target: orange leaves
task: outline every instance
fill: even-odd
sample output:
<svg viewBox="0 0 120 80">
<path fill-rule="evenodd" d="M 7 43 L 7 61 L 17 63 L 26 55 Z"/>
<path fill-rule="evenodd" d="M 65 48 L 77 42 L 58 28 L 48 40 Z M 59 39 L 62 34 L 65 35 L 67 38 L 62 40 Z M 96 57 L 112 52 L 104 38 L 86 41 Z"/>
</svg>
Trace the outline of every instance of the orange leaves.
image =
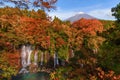
<svg viewBox="0 0 120 80">
<path fill-rule="evenodd" d="M 93 52 L 93 53 L 97 53 L 99 49 L 99 46 L 102 45 L 102 44 L 105 40 L 105 38 L 99 36 L 96 36 L 89 38 L 87 46 L 94 51 Z"/>
<path fill-rule="evenodd" d="M 112 80 L 120 80 L 120 75 L 116 75 L 114 71 L 111 70 L 106 73 L 106 72 L 99 67 L 95 69 L 97 70 L 95 71 L 98 71 L 98 75 L 99 79 L 104 80 L 109 80 L 107 79 Z"/>
<path fill-rule="evenodd" d="M 45 9 L 46 7 L 47 10 L 54 9 L 55 9 L 55 8 L 54 4 L 58 1 L 56 0 L 50 0 L 46 1 L 42 0 L 36 0 L 38 1 L 34 1 L 33 4 L 33 5 L 37 7 L 42 7 L 40 8 Z"/>
<path fill-rule="evenodd" d="M 52 25 L 55 31 L 62 31 L 63 30 L 63 26 L 65 26 L 61 23 L 63 22 L 58 18 L 56 16 L 52 22 Z"/>
<path fill-rule="evenodd" d="M 50 36 L 46 36 L 46 41 L 48 46 L 50 46 Z"/>
<path fill-rule="evenodd" d="M 34 1 L 33 5 L 37 6 L 38 4 L 38 2 L 36 1 Z"/>
<path fill-rule="evenodd" d="M 50 23 L 50 21 L 46 19 L 39 19 L 28 17 L 21 17 L 20 20 L 20 24 L 17 28 L 16 26 L 17 35 L 20 36 L 22 37 L 20 38 L 25 38 L 25 40 L 26 40 L 32 44 L 36 44 L 36 43 L 40 45 L 40 43 L 45 47 L 46 42 L 43 41 L 45 41 L 44 37 L 46 36 L 46 30 L 45 30 L 48 26 Z"/>
<path fill-rule="evenodd" d="M 51 8 L 51 7 L 49 3 L 50 2 L 42 2 L 42 5 L 46 7 L 47 8 Z"/>
<path fill-rule="evenodd" d="M 65 41 L 61 38 L 59 36 L 56 40 L 56 47 L 60 47 L 64 45 L 65 43 Z"/>
<path fill-rule="evenodd" d="M 22 22 L 34 22 L 36 20 L 33 18 L 25 17 L 21 17 L 20 20 Z"/>
<path fill-rule="evenodd" d="M 95 19 L 85 19 L 83 18 L 73 23 L 72 26 L 74 28 L 78 31 L 74 32 L 75 38 L 75 43 L 73 44 L 80 44 L 76 46 L 80 46 L 83 42 L 83 45 L 85 42 L 85 45 L 89 47 L 91 49 L 96 49 L 97 50 L 104 40 L 104 38 L 98 36 L 97 33 L 101 33 L 103 30 L 103 26 L 101 22 L 99 20 Z M 86 42 L 83 41 L 86 40 Z"/>
<path fill-rule="evenodd" d="M 44 49 L 48 49 L 49 48 L 51 43 L 50 42 L 50 36 L 43 36 L 40 41 L 40 44 Z"/>
<path fill-rule="evenodd" d="M 60 48 L 61 47 L 64 45 L 66 46 L 66 45 L 70 47 L 71 45 L 73 49 L 74 48 L 80 48 L 84 42 L 84 38 L 87 36 L 88 37 L 92 37 L 97 36 L 97 32 L 102 32 L 103 28 L 102 24 L 97 20 L 93 19 L 81 19 L 75 22 L 71 25 L 69 22 L 65 22 L 56 17 L 55 17 L 53 21 L 50 21 L 50 20 L 45 12 L 41 10 L 36 11 L 32 10 L 33 11 L 15 9 L 12 8 L 8 9 L 10 8 L 6 9 L 5 10 L 10 12 L 10 14 L 6 12 L 0 16 L 1 26 L 2 27 L 3 27 L 5 31 L 4 31 L 6 35 L 5 36 L 1 34 L 0 35 L 1 38 L 4 37 L 5 40 L 3 40 L 1 41 L 7 42 L 7 39 L 13 46 L 13 44 L 17 46 L 20 44 L 25 43 L 23 44 L 30 43 L 32 46 L 33 44 L 38 45 L 46 49 L 50 48 L 51 46 L 55 48 L 58 47 Z M 34 2 L 35 5 L 38 5 L 42 3 L 42 5 L 46 6 L 48 9 L 50 6 L 54 6 L 51 4 L 53 4 L 58 0 L 51 0 L 47 1 L 43 0 L 36 0 L 39 2 Z M 95 41 L 100 41 L 96 38 L 95 40 L 93 39 L 89 39 L 89 40 L 94 43 L 88 45 L 93 45 L 97 47 L 96 43 L 97 44 L 100 44 Z M 1 10 L 1 12 L 4 11 L 4 10 Z M 6 37 L 8 38 L 5 39 L 5 37 Z M 12 16 L 9 16 L 10 15 Z"/>
<path fill-rule="evenodd" d="M 4 0 L 2 1 L 3 5 L 4 3 L 6 4 L 9 4 L 10 2 L 14 4 L 15 6 L 15 7 L 23 9 L 30 9 L 28 8 L 32 9 L 30 8 L 34 9 L 30 6 L 38 7 L 42 9 L 45 9 L 46 7 L 47 10 L 52 9 L 55 7 L 56 6 L 54 6 L 57 1 L 58 0 L 6 0 L 8 1 Z M 11 6 L 9 5 L 4 5 L 5 6 Z"/>
<path fill-rule="evenodd" d="M 103 30 L 103 26 L 101 22 L 95 19 L 85 19 L 83 18 L 73 23 L 72 26 L 78 29 L 79 30 L 80 30 L 84 33 L 82 34 L 96 35 L 97 32 L 102 32 Z"/>
<path fill-rule="evenodd" d="M 0 38 L 4 36 L 4 34 L 2 33 L 0 33 Z"/>
<path fill-rule="evenodd" d="M 42 6 L 48 9 L 49 10 L 51 8 L 55 9 L 54 8 L 56 7 L 52 5 L 55 4 L 57 0 L 50 0 L 48 1 L 41 1 Z"/>
<path fill-rule="evenodd" d="M 20 56 L 18 52 L 14 53 L 4 53 L 7 55 L 5 55 L 8 62 L 11 66 L 18 68 L 20 68 Z"/>
</svg>

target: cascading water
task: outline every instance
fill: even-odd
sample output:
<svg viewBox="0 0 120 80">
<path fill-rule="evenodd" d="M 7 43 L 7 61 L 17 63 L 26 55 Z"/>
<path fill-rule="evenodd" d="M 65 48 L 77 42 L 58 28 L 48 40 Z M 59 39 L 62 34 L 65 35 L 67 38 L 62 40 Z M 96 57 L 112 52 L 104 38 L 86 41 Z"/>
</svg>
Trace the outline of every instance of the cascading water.
<svg viewBox="0 0 120 80">
<path fill-rule="evenodd" d="M 36 49 L 34 56 L 34 65 L 37 65 L 38 55 L 38 51 Z"/>
<path fill-rule="evenodd" d="M 30 59 L 32 51 L 32 49 L 30 45 L 27 45 L 26 48 L 26 53 L 28 58 L 27 59 L 27 65 L 28 67 L 31 63 L 31 59 Z"/>
<path fill-rule="evenodd" d="M 21 60 L 22 68 L 19 73 L 28 73 L 30 71 L 25 68 L 31 64 L 31 59 L 30 59 L 32 51 L 31 45 L 26 45 L 28 46 L 23 45 L 22 47 L 21 54 Z"/>
<path fill-rule="evenodd" d="M 22 67 L 20 71 L 19 72 L 20 74 L 23 73 L 33 72 L 37 72 L 38 64 L 38 51 L 39 53 L 38 49 L 35 49 L 34 52 L 31 45 L 23 45 L 21 51 L 21 61 Z M 59 65 L 58 54 L 57 52 L 54 52 L 54 56 L 53 60 L 54 58 L 54 63 L 53 67 L 55 68 Z M 43 67 L 43 63 L 46 58 L 47 58 L 45 53 L 43 52 L 41 52 L 40 61 L 40 63 L 41 71 Z M 31 62 L 32 60 L 31 61 L 32 57 L 31 59 L 31 54 L 34 54 L 33 58 L 35 58 L 33 60 L 35 61 Z"/>
<path fill-rule="evenodd" d="M 57 63 L 55 64 L 59 65 L 58 54 L 56 52 L 57 59 Z"/>
<path fill-rule="evenodd" d="M 58 56 L 56 52 L 54 54 L 54 69 L 58 64 L 59 66 Z"/>
<path fill-rule="evenodd" d="M 26 62 L 27 64 L 26 59 L 26 55 L 27 57 L 25 49 L 25 45 L 23 46 L 22 46 L 21 59 L 22 59 L 21 63 L 22 61 L 22 66 L 25 67 L 26 67 Z"/>
<path fill-rule="evenodd" d="M 40 64 L 42 68 L 43 65 L 43 51 L 41 54 L 41 63 Z"/>
<path fill-rule="evenodd" d="M 74 50 L 72 48 L 72 57 L 74 57 Z"/>
<path fill-rule="evenodd" d="M 26 50 L 26 46 L 24 45 L 22 46 L 21 55 L 21 60 L 22 68 L 19 73 L 28 73 L 28 70 L 26 69 L 27 65 L 26 58 L 27 57 Z"/>
</svg>

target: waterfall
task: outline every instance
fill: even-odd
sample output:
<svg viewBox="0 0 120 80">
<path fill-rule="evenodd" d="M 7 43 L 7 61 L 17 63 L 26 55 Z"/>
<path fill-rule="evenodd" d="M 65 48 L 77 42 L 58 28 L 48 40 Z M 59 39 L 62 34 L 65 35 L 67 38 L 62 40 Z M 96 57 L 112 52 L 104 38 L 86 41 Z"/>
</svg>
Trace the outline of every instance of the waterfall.
<svg viewBox="0 0 120 80">
<path fill-rule="evenodd" d="M 54 56 L 54 67 L 55 69 L 56 65 L 59 65 L 58 55 L 55 51 Z"/>
<path fill-rule="evenodd" d="M 27 65 L 28 67 L 31 63 L 31 59 L 30 59 L 32 51 L 32 49 L 30 45 L 29 45 L 27 46 L 26 47 L 26 53 L 28 57 L 27 60 Z"/>
<path fill-rule="evenodd" d="M 34 65 L 37 65 L 38 55 L 38 51 L 35 51 L 34 58 Z"/>
<path fill-rule="evenodd" d="M 56 64 L 59 65 L 58 54 L 56 52 L 56 61 L 57 59 Z"/>
<path fill-rule="evenodd" d="M 23 45 L 21 49 L 21 61 L 22 67 L 20 71 L 18 72 L 21 73 L 26 73 L 34 71 L 33 72 L 35 71 L 36 73 L 38 65 L 37 63 L 38 61 L 38 49 L 34 49 L 34 53 L 31 45 Z M 45 54 L 42 50 L 40 58 L 40 63 L 41 69 L 42 69 L 45 59 L 47 60 L 48 56 L 47 57 L 47 53 Z M 54 59 L 53 67 L 56 68 L 59 64 L 58 53 L 56 52 L 54 52 L 53 61 Z M 31 60 L 32 62 L 31 58 L 31 54 L 33 54 L 34 60 L 32 64 Z"/>
<path fill-rule="evenodd" d="M 93 51 L 94 55 L 95 54 L 98 52 L 98 48 L 94 48 Z"/>
<path fill-rule="evenodd" d="M 30 65 L 31 63 L 31 59 L 30 59 L 32 51 L 32 49 L 31 45 L 26 45 L 28 46 L 23 45 L 21 51 L 21 59 L 22 69 L 18 72 L 21 73 L 28 73 L 29 72 L 26 67 Z"/>
<path fill-rule="evenodd" d="M 74 50 L 72 48 L 72 57 L 74 57 Z"/>
<path fill-rule="evenodd" d="M 54 69 L 56 65 L 56 54 L 54 52 Z"/>
<path fill-rule="evenodd" d="M 40 64 L 42 67 L 43 63 L 43 51 L 41 54 L 41 64 Z"/>
<path fill-rule="evenodd" d="M 26 54 L 25 45 L 22 46 L 21 55 L 21 61 L 22 67 L 26 67 L 27 65 L 26 59 L 27 55 Z"/>
<path fill-rule="evenodd" d="M 21 55 L 21 60 L 22 68 L 19 72 L 20 74 L 23 73 L 27 73 L 30 72 L 26 69 L 27 65 L 27 60 L 26 62 L 27 57 L 26 50 L 26 46 L 24 45 L 22 46 Z"/>
</svg>

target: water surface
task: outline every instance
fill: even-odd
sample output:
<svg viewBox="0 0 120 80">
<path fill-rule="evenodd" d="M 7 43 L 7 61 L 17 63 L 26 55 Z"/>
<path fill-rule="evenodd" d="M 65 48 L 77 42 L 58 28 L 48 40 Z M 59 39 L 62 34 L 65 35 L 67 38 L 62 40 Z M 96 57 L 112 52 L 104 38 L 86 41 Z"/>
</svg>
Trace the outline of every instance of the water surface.
<svg viewBox="0 0 120 80">
<path fill-rule="evenodd" d="M 49 80 L 49 74 L 45 72 L 38 72 L 36 73 L 32 73 L 20 74 L 14 77 L 12 77 L 12 80 Z"/>
</svg>

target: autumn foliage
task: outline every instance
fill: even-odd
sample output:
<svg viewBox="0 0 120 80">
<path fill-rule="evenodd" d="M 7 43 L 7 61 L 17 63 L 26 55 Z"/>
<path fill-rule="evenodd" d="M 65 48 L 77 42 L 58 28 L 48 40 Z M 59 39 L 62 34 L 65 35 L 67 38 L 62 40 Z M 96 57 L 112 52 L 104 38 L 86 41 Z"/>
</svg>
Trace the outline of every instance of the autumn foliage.
<svg viewBox="0 0 120 80">
<path fill-rule="evenodd" d="M 56 0 L 31 0 L 33 1 L 29 0 L 3 0 L 3 2 L 2 0 L 0 4 L 2 4 L 4 6 L 9 6 L 5 4 L 9 3 L 7 4 L 11 3 L 15 5 L 13 6 L 21 9 L 26 9 L 33 8 L 34 7 L 35 9 L 35 7 L 43 10 L 46 10 L 50 11 L 51 9 L 55 9 L 56 8 L 55 3 L 58 1 Z M 31 6 L 32 4 L 32 7 Z"/>
<path fill-rule="evenodd" d="M 13 53 L 8 53 L 6 54 L 6 58 L 8 61 L 9 65 L 10 65 L 16 68 L 16 69 L 20 69 L 20 64 L 21 66 L 20 61 L 20 54 L 17 52 Z"/>
<path fill-rule="evenodd" d="M 101 80 L 108 79 L 110 78 L 114 80 L 115 78 L 120 77 L 110 70 L 109 70 L 107 74 L 102 68 L 96 68 L 99 66 L 97 62 L 97 56 L 100 50 L 100 48 L 103 43 L 106 39 L 102 36 L 101 36 L 103 31 L 108 31 L 106 30 L 110 28 L 105 28 L 105 23 L 96 19 L 85 19 L 83 18 L 73 23 L 63 21 L 56 17 L 52 20 L 51 19 L 43 10 L 34 11 L 34 10 L 29 11 L 25 9 L 21 10 L 17 8 L 10 8 L 8 7 L 4 8 L 0 8 L 0 52 L 2 53 L 6 52 L 6 54 L 2 55 L 6 57 L 2 59 L 3 59 L 16 70 L 21 67 L 20 62 L 20 56 L 19 56 L 21 45 L 24 45 L 29 44 L 39 49 L 40 52 L 46 52 L 46 56 L 48 52 L 52 57 L 54 53 L 54 52 L 58 53 L 59 58 L 65 60 L 66 62 L 70 64 L 66 67 L 63 68 L 67 69 L 69 68 L 73 70 L 69 71 L 64 75 L 68 75 L 69 78 L 73 78 L 74 76 L 78 76 L 78 74 L 80 74 L 85 77 L 94 78 L 100 78 Z M 40 6 L 42 2 L 42 4 L 43 8 L 44 6 L 49 9 L 55 7 L 51 4 L 53 4 L 58 0 L 48 0 L 51 2 L 46 2 L 43 0 L 38 0 L 33 4 L 37 6 Z M 73 61 L 69 61 L 71 57 L 69 57 L 74 55 L 72 54 L 76 55 L 78 54 L 81 56 L 75 56 Z M 69 73 L 71 74 L 69 76 L 68 72 Z M 6 61 L 5 58 L 8 59 Z M 96 79 L 92 79 L 90 80 L 94 80 Z M 3 64 L 3 65 L 7 66 L 4 64 Z M 85 65 L 84 66 L 84 67 L 81 66 Z M 92 54 L 95 53 L 97 54 Z M 75 79 L 78 80 L 80 79 Z"/>
<path fill-rule="evenodd" d="M 72 26 L 76 28 L 82 32 L 82 33 L 86 35 L 86 34 L 91 35 L 96 35 L 97 32 L 102 32 L 103 30 L 103 26 L 101 22 L 99 20 L 95 19 L 85 19 L 83 18 L 73 23 Z"/>
</svg>

